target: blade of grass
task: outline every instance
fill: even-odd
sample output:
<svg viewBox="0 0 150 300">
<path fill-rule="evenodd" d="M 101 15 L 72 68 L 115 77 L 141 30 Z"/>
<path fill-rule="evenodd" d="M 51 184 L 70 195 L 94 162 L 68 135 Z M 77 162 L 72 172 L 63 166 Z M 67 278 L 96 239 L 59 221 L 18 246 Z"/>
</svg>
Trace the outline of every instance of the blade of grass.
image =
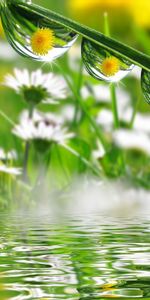
<svg viewBox="0 0 150 300">
<path fill-rule="evenodd" d="M 16 13 L 24 15 L 25 14 L 27 19 L 28 18 L 28 14 L 38 14 L 39 18 L 42 17 L 55 22 L 62 26 L 66 27 L 66 28 L 79 34 L 85 38 L 98 45 L 109 51 L 115 55 L 121 55 L 122 57 L 123 58 L 128 60 L 132 63 L 139 66 L 144 69 L 148 71 L 150 71 L 150 56 L 147 55 L 129 46 L 109 37 L 95 30 L 77 22 L 59 14 L 34 4 L 30 4 L 24 3 L 20 1 L 13 1 L 15 2 L 11 1 L 11 6 L 13 6 L 16 12 Z"/>
<path fill-rule="evenodd" d="M 15 126 L 15 124 L 5 113 L 1 110 L 0 109 L 0 114 L 11 126 Z"/>
</svg>

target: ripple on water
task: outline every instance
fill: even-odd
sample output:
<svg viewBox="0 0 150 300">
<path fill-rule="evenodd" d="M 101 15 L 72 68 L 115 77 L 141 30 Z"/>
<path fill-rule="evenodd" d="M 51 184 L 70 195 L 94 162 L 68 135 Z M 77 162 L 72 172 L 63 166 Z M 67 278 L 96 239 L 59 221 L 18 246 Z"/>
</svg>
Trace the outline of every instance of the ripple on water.
<svg viewBox="0 0 150 300">
<path fill-rule="evenodd" d="M 150 224 L 148 221 L 140 220 L 109 218 L 97 216 L 84 220 L 79 218 L 75 220 L 67 219 L 59 224 L 48 218 L 41 219 L 37 218 L 9 217 L 1 215 L 0 222 L 0 300 L 49 299 L 88 299 L 119 298 L 133 299 L 138 298 L 150 299 Z"/>
</svg>

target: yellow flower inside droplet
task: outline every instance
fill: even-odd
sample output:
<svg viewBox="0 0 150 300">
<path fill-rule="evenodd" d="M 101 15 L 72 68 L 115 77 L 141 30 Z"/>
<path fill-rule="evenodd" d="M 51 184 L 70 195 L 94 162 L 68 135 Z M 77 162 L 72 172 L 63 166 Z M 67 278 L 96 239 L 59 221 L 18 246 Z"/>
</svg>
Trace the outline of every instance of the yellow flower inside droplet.
<svg viewBox="0 0 150 300">
<path fill-rule="evenodd" d="M 118 58 L 111 56 L 112 57 L 108 57 L 104 59 L 102 63 L 100 68 L 102 73 L 106 76 L 109 76 L 107 77 L 115 75 L 119 70 L 120 68 L 120 62 Z"/>
<path fill-rule="evenodd" d="M 0 39 L 2 37 L 3 39 L 4 35 L 4 32 L 1 20 L 0 18 Z"/>
<path fill-rule="evenodd" d="M 115 280 L 110 282 L 109 282 L 102 285 L 101 288 L 104 289 L 109 289 L 117 285 L 119 283 Z"/>
<path fill-rule="evenodd" d="M 54 47 L 55 43 L 55 38 L 54 31 L 48 28 L 40 28 L 32 35 L 31 40 L 31 46 L 34 53 L 38 55 L 44 55 L 48 54 L 49 50 L 50 50 Z"/>
</svg>

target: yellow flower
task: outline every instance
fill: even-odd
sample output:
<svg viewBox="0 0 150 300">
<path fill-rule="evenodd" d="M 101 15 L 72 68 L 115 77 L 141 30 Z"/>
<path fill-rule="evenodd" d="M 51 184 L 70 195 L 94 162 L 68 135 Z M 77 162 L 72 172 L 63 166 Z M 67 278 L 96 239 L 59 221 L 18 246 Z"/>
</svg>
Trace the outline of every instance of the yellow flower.
<svg viewBox="0 0 150 300">
<path fill-rule="evenodd" d="M 72 9 L 79 10 L 84 10 L 82 11 L 88 10 L 100 8 L 106 8 L 119 7 L 126 6 L 130 0 L 91 0 L 73 0 L 75 1 L 70 0 L 70 3 L 69 3 L 72 8 Z"/>
<path fill-rule="evenodd" d="M 142 27 L 150 27 L 150 0 L 132 0 L 130 4 L 130 12 L 133 17 L 136 24 Z"/>
<path fill-rule="evenodd" d="M 119 59 L 118 59 L 115 57 L 112 56 L 110 57 L 105 58 L 100 66 L 100 68 L 102 72 L 104 75 L 110 77 L 108 76 L 112 76 L 114 75 L 119 71 L 120 67 L 120 63 Z"/>
<path fill-rule="evenodd" d="M 118 20 L 120 18 L 120 14 L 118 12 L 119 9 L 121 13 L 124 13 L 131 17 L 136 24 L 141 26 L 144 27 L 150 27 L 150 0 L 68 0 L 70 11 L 74 12 L 75 15 L 80 14 L 84 16 L 88 14 L 97 14 L 97 12 L 103 12 L 109 10 L 111 16 L 112 14 L 112 9 L 117 11 Z"/>
<path fill-rule="evenodd" d="M 53 48 L 55 44 L 55 40 L 54 31 L 48 28 L 39 28 L 33 35 L 31 38 L 31 46 L 34 53 L 38 55 L 45 55 Z"/>
</svg>

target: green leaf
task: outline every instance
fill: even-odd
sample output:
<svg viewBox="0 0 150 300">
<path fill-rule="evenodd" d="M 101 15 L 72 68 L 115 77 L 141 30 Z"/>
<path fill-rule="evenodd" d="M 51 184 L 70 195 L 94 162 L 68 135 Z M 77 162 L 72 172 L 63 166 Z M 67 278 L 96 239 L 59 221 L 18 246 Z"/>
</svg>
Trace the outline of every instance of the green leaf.
<svg viewBox="0 0 150 300">
<path fill-rule="evenodd" d="M 116 178 L 120 176 L 124 173 L 124 165 L 122 151 L 119 149 L 115 147 L 112 147 L 109 152 L 106 153 L 104 157 L 100 161 L 104 171 L 107 176 L 111 178 Z"/>
<path fill-rule="evenodd" d="M 76 151 L 78 152 L 76 153 L 80 153 L 80 156 L 85 158 L 88 161 L 90 161 L 91 151 L 90 146 L 83 140 L 79 138 L 72 138 L 74 139 L 70 140 L 69 145 Z M 82 162 L 80 158 L 78 158 L 78 169 L 80 173 L 81 171 L 81 173 L 87 169 L 87 166 Z"/>
<path fill-rule="evenodd" d="M 121 55 L 123 59 L 124 58 L 128 60 L 132 63 L 139 66 L 144 69 L 148 71 L 150 70 L 150 56 L 147 55 L 129 46 L 109 37 L 97 31 L 79 23 L 72 20 L 54 12 L 46 9 L 37 5 L 33 4 L 32 5 L 18 1 L 12 0 L 12 2 L 15 8 L 16 12 L 16 13 L 21 14 L 25 13 L 27 14 L 29 12 L 33 14 L 33 18 L 34 18 L 34 14 L 41 16 L 57 23 L 60 25 L 65 27 L 79 34 L 83 37 L 104 48 L 105 50 L 110 51 L 115 55 Z"/>
<path fill-rule="evenodd" d="M 150 159 L 148 155 L 137 149 L 132 149 L 128 150 L 127 150 L 125 154 L 125 160 L 127 172 L 127 176 L 129 177 L 130 181 L 139 186 L 142 186 L 143 188 L 150 189 Z"/>
<path fill-rule="evenodd" d="M 86 165 L 86 161 L 90 161 L 91 151 L 91 150 L 88 144 L 84 141 L 78 138 L 74 138 L 69 142 L 69 146 L 73 148 L 73 151 L 77 151 L 75 152 L 80 154 L 79 155 L 75 155 L 66 148 L 61 145 L 55 145 L 51 154 L 51 158 L 50 171 L 52 171 L 52 174 L 53 178 L 57 178 L 57 180 L 56 181 L 64 185 L 71 181 L 72 176 L 74 176 L 80 174 L 89 169 L 89 166 Z M 83 160 L 82 158 L 84 158 L 84 162 Z"/>
<path fill-rule="evenodd" d="M 143 93 L 147 103 L 150 104 L 150 72 L 148 72 L 144 70 L 142 70 L 141 83 Z"/>
</svg>

